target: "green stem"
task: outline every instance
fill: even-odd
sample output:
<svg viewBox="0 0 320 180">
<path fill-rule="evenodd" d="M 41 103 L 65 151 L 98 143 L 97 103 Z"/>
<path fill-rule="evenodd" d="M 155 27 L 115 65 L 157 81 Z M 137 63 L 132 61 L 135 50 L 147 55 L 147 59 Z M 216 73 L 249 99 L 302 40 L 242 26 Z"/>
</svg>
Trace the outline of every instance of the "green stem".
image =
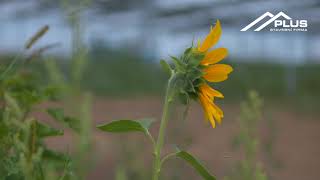
<svg viewBox="0 0 320 180">
<path fill-rule="evenodd" d="M 10 71 L 14 68 L 14 67 L 19 59 L 20 59 L 23 54 L 23 53 L 24 52 L 20 53 L 14 57 L 14 59 L 12 61 L 4 71 L 4 72 L 1 73 L 0 77 L 0 81 L 6 78 L 4 77 L 11 72 Z"/>
<path fill-rule="evenodd" d="M 167 87 L 165 100 L 162 117 L 159 132 L 157 142 L 154 150 L 154 154 L 153 173 L 152 180 L 158 180 L 159 178 L 160 173 L 161 169 L 161 151 L 164 144 L 164 140 L 166 128 L 168 123 L 169 112 L 170 108 L 169 108 L 173 100 L 174 92 L 173 93 L 174 87 L 174 82 L 175 75 L 173 74 L 169 80 L 168 83 L 168 87 Z"/>
<path fill-rule="evenodd" d="M 166 156 L 162 158 L 161 163 L 161 168 L 163 164 L 169 159 L 174 156 L 176 156 L 176 152 L 168 154 Z"/>
</svg>

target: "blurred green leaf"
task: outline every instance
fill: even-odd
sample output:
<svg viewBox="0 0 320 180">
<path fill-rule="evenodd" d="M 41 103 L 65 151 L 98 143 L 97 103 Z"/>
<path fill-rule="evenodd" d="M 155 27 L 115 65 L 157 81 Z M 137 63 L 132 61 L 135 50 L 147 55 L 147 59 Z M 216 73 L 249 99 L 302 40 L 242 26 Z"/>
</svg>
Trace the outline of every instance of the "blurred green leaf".
<svg viewBox="0 0 320 180">
<path fill-rule="evenodd" d="M 193 47 L 191 47 L 187 48 L 184 52 L 184 55 L 189 55 L 189 54 L 192 50 Z"/>
<path fill-rule="evenodd" d="M 178 97 L 180 101 L 183 105 L 187 105 L 189 102 L 189 98 L 188 94 L 184 91 L 182 91 L 178 93 Z"/>
<path fill-rule="evenodd" d="M 128 178 L 127 179 L 126 169 L 122 166 L 118 166 L 116 169 L 115 180 L 127 180 Z"/>
<path fill-rule="evenodd" d="M 185 83 L 185 90 L 188 92 L 192 92 L 196 93 L 196 91 L 191 81 L 190 80 L 186 80 Z"/>
<path fill-rule="evenodd" d="M 43 93 L 46 98 L 47 96 L 47 99 L 54 101 L 59 100 L 59 99 L 62 95 L 62 87 L 56 86 L 49 86 L 45 88 Z"/>
<path fill-rule="evenodd" d="M 113 121 L 109 123 L 97 126 L 97 128 L 98 128 L 103 131 L 115 133 L 132 132 L 142 132 L 146 134 L 149 134 L 148 129 L 152 123 L 153 121 L 149 119 L 145 119 L 143 120 L 119 120 Z"/>
<path fill-rule="evenodd" d="M 164 60 L 160 60 L 160 64 L 163 70 L 170 76 L 171 76 L 172 72 L 172 70 L 169 64 Z"/>
<path fill-rule="evenodd" d="M 182 62 L 181 61 L 181 60 L 173 56 L 170 56 L 174 63 L 175 67 L 178 72 L 185 72 L 186 70 L 186 65 Z"/>
<path fill-rule="evenodd" d="M 204 74 L 201 69 L 195 68 L 194 70 L 193 68 L 190 72 L 189 71 L 187 75 L 188 79 L 192 80 L 193 81 L 202 77 Z"/>
<path fill-rule="evenodd" d="M 201 60 L 203 59 L 199 59 L 199 56 L 193 56 L 189 58 L 188 66 L 189 64 L 191 67 L 195 67 L 199 65 Z"/>
<path fill-rule="evenodd" d="M 208 180 L 216 180 L 216 178 L 210 174 L 206 168 L 194 157 L 190 154 L 188 152 L 184 151 L 178 149 L 176 156 L 184 160 L 190 164 L 203 178 L 203 179 Z"/>
<path fill-rule="evenodd" d="M 61 162 L 65 162 L 69 160 L 70 158 L 69 156 L 63 153 L 54 151 L 49 149 L 44 149 L 43 154 L 42 153 L 43 158 L 47 160 L 51 160 Z"/>
<path fill-rule="evenodd" d="M 61 108 L 50 108 L 48 109 L 47 110 L 48 114 L 56 120 L 60 121 L 60 122 L 64 120 L 64 110 Z"/>
<path fill-rule="evenodd" d="M 63 124 L 77 132 L 80 132 L 81 128 L 80 127 L 80 121 L 77 119 L 72 117 L 66 116 L 65 117 L 64 110 L 61 108 L 51 108 L 47 109 L 48 114 L 52 117 L 59 122 L 63 123 Z"/>
<path fill-rule="evenodd" d="M 0 139 L 1 139 L 6 136 L 7 136 L 7 135 L 9 131 L 9 130 L 6 125 L 3 121 L 0 121 Z M 2 108 L 0 111 L 0 115 L 1 119 L 3 116 L 2 111 L 1 113 Z"/>
<path fill-rule="evenodd" d="M 193 83 L 194 87 L 198 87 L 203 83 L 205 83 L 205 80 L 201 78 L 194 80 Z"/>
<path fill-rule="evenodd" d="M 36 122 L 36 127 L 37 135 L 40 137 L 58 136 L 59 136 L 64 134 L 65 133 L 61 130 L 56 129 L 44 124 L 37 121 Z"/>
<path fill-rule="evenodd" d="M 81 130 L 80 120 L 76 118 L 68 116 L 67 115 L 64 119 L 64 122 L 67 126 L 68 127 L 76 131 L 76 132 L 80 132 Z"/>
</svg>

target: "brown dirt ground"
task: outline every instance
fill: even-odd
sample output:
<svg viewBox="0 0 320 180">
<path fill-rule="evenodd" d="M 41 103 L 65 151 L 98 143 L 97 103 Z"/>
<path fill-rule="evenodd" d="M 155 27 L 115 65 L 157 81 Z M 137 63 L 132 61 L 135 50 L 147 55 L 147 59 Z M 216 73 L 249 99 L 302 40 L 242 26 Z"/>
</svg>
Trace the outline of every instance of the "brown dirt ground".
<svg viewBox="0 0 320 180">
<path fill-rule="evenodd" d="M 298 113 L 292 108 L 275 103 L 264 106 L 264 115 L 259 127 L 260 142 L 258 160 L 263 166 L 270 179 L 279 180 L 289 179 L 292 180 L 312 180 L 319 179 L 320 175 L 320 156 L 320 145 L 319 141 L 320 137 L 320 119 L 315 115 L 303 113 Z M 214 129 L 210 128 L 203 120 L 203 114 L 201 108 L 198 104 L 193 103 L 187 119 L 184 123 L 176 117 L 171 119 L 167 140 L 167 145 L 165 151 L 172 149 L 172 144 L 180 144 L 185 147 L 207 165 L 209 170 L 215 174 L 220 179 L 228 175 L 234 166 L 236 161 L 243 159 L 242 153 L 232 148 L 232 140 L 238 131 L 239 125 L 237 121 L 237 117 L 239 113 L 239 104 L 226 104 L 222 106 L 225 113 L 223 124 Z M 120 161 L 133 166 L 133 171 L 145 171 L 151 167 L 151 150 L 150 146 L 142 146 L 149 141 L 142 136 L 135 133 L 127 135 L 117 135 L 94 131 L 94 145 L 93 150 L 95 165 L 88 179 L 113 179 L 115 168 Z M 95 125 L 103 123 L 115 119 L 153 117 L 159 119 L 161 114 L 162 104 L 162 100 L 158 98 L 144 98 L 142 99 L 121 100 L 117 99 L 95 99 L 93 106 L 93 117 Z M 72 133 L 66 132 L 63 139 L 59 138 L 52 138 L 47 142 L 52 146 L 61 150 L 68 150 L 74 140 Z M 177 175 L 178 179 L 200 179 L 190 167 L 178 164 L 174 164 L 170 162 L 164 166 L 172 167 L 176 165 L 183 168 L 181 171 L 174 171 Z M 155 135 L 159 124 L 158 120 L 150 131 Z M 271 142 L 272 150 L 268 152 L 264 145 Z M 131 155 L 119 155 L 124 152 L 131 152 Z M 267 125 L 270 119 L 273 122 L 272 127 Z M 166 168 L 167 172 L 172 172 L 172 169 Z"/>
</svg>

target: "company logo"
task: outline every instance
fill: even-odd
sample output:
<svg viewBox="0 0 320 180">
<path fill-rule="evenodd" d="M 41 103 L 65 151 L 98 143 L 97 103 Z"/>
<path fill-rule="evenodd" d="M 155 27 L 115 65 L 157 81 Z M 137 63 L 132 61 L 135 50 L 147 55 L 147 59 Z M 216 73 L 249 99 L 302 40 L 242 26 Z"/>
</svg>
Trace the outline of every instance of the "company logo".
<svg viewBox="0 0 320 180">
<path fill-rule="evenodd" d="M 250 29 L 250 28 L 254 26 L 258 23 L 266 18 L 270 18 L 267 21 L 255 29 L 254 31 L 260 31 L 266 27 L 270 24 L 273 23 L 273 27 L 268 30 L 273 31 L 307 31 L 307 29 L 308 25 L 307 20 L 292 20 L 292 18 L 282 12 L 277 13 L 279 14 L 273 15 L 272 13 L 268 12 L 266 12 L 241 30 L 242 31 L 246 31 Z M 282 17 L 283 20 L 277 20 Z"/>
</svg>

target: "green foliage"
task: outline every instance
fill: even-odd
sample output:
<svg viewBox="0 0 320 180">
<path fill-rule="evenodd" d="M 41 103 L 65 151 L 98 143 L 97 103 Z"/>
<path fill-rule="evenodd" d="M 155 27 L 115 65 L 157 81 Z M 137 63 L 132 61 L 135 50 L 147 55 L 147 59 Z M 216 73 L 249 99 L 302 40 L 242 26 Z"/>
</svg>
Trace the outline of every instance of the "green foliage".
<svg viewBox="0 0 320 180">
<path fill-rule="evenodd" d="M 86 68 L 84 79 L 81 84 L 84 89 L 89 90 L 100 96 L 119 97 L 125 97 L 142 96 L 151 95 L 149 96 L 159 95 L 165 87 L 165 83 L 168 76 L 162 70 L 156 63 L 149 61 L 151 59 L 144 59 L 134 52 L 127 50 L 128 49 L 111 50 L 107 47 L 101 47 L 101 42 L 98 47 L 95 47 L 90 53 L 90 59 Z"/>
<path fill-rule="evenodd" d="M 56 129 L 44 124 L 37 121 L 34 121 L 36 128 L 36 132 L 37 136 L 41 138 L 53 136 L 60 136 L 64 134 L 63 131 L 64 130 L 60 130 Z"/>
<path fill-rule="evenodd" d="M 172 74 L 172 70 L 169 64 L 164 60 L 160 60 L 160 64 L 162 68 L 169 76 L 169 78 Z"/>
<path fill-rule="evenodd" d="M 197 97 L 198 88 L 204 80 L 202 77 L 203 75 L 203 70 L 202 72 L 203 66 L 199 64 L 204 57 L 204 53 L 199 53 L 193 50 L 193 47 L 189 47 L 179 58 L 172 56 L 171 57 L 171 58 L 174 64 L 174 67 L 172 71 L 175 75 L 174 84 L 177 96 L 180 100 L 181 103 L 185 105 L 189 104 L 191 98 L 192 99 L 196 99 Z M 160 62 L 161 64 L 164 62 Z"/>
<path fill-rule="evenodd" d="M 261 96 L 265 97 L 266 101 L 271 102 L 276 100 L 285 103 L 289 101 L 290 105 L 294 106 L 300 104 L 296 107 L 298 111 L 316 112 L 316 108 L 318 104 L 320 96 L 320 81 L 318 77 L 320 76 L 320 66 L 315 64 L 307 64 L 296 67 L 296 89 L 293 95 L 296 97 L 289 96 L 286 82 L 286 66 L 277 64 L 273 64 L 259 63 L 261 60 L 256 60 L 258 63 L 245 63 L 240 60 L 230 62 L 235 68 L 232 76 L 226 81 L 214 84 L 215 88 L 225 95 L 225 100 L 236 102 L 240 100 L 252 89 L 256 89 Z M 89 62 L 86 68 L 85 75 L 81 82 L 81 87 L 99 96 L 116 97 L 133 97 L 149 95 L 152 96 L 158 96 L 163 94 L 162 92 L 165 87 L 165 83 L 168 76 L 150 59 L 145 60 L 131 52 L 122 53 L 117 51 L 112 51 L 105 47 L 93 47 L 102 49 L 92 50 Z M 35 73 L 40 73 L 42 77 L 40 80 L 43 84 L 54 83 L 62 79 L 64 80 L 69 79 L 68 72 L 70 68 L 70 59 L 62 58 L 56 58 L 57 62 L 49 59 L 38 59 L 44 61 L 36 61 L 32 70 Z M 49 75 L 54 78 L 49 81 L 47 73 L 51 73 L 46 66 L 62 70 L 63 73 Z M 195 89 L 202 83 L 201 78 L 193 81 Z M 0 62 L 5 62 L 9 58 L 1 56 Z M 57 67 L 51 67 L 54 62 Z M 227 63 L 228 59 L 221 61 Z M 62 87 L 54 87 L 58 90 Z"/>
<path fill-rule="evenodd" d="M 320 96 L 320 81 L 318 77 L 320 76 L 320 66 L 315 64 L 296 66 L 296 84 L 295 99 L 288 95 L 286 80 L 286 65 L 261 63 L 264 60 L 258 59 L 251 63 L 246 63 L 240 59 L 230 62 L 234 68 L 233 75 L 228 78 L 228 81 L 214 84 L 215 88 L 224 94 L 226 101 L 230 101 L 237 102 L 245 97 L 248 91 L 255 88 L 266 101 L 277 101 L 288 102 L 289 99 L 292 106 L 303 103 L 297 110 L 307 110 L 311 112 L 315 112 Z M 150 58 L 144 61 L 135 54 L 131 52 L 126 53 L 132 57 L 127 57 L 116 51 L 111 51 L 107 48 L 103 51 L 99 49 L 100 55 L 91 57 L 85 79 L 82 84 L 86 88 L 101 96 L 122 97 L 142 96 L 149 95 L 157 96 L 162 95 L 166 84 L 166 78 L 169 76 L 161 70 Z M 201 79 L 193 80 L 195 90 L 202 83 Z M 226 59 L 221 62 L 228 64 L 229 59 Z M 172 69 L 174 64 L 170 64 Z M 188 95 L 191 97 L 192 92 Z"/>
<path fill-rule="evenodd" d="M 232 179 L 239 180 L 266 180 L 267 176 L 262 169 L 261 165 L 257 162 L 256 158 L 257 154 L 257 149 L 259 145 L 259 140 L 257 137 L 257 124 L 261 118 L 262 99 L 259 96 L 254 90 L 249 93 L 249 98 L 247 102 L 244 102 L 241 106 L 241 111 L 239 120 L 240 130 L 239 134 L 235 137 L 234 141 L 234 145 L 237 149 L 241 147 L 244 151 L 244 159 L 239 162 L 234 169 L 232 175 L 226 178 L 232 180 Z"/>
<path fill-rule="evenodd" d="M 80 83 L 83 79 L 83 75 L 87 64 L 87 51 L 81 40 L 80 21 L 80 12 L 82 3 L 79 4 L 79 10 L 73 12 L 73 5 L 62 1 L 66 3 L 64 7 L 68 10 L 67 14 L 72 28 L 72 43 L 74 51 L 72 57 L 72 64 L 69 71 L 71 79 L 68 83 L 60 70 L 53 61 L 46 61 L 46 69 L 32 69 L 29 64 L 46 50 L 55 46 L 51 44 L 32 51 L 29 57 L 24 57 L 25 52 L 20 53 L 5 66 L 1 60 L 0 75 L 0 175 L 0 179 L 9 180 L 58 180 L 84 179 L 91 163 L 87 160 L 91 140 L 90 123 L 91 119 L 90 112 L 91 97 L 89 93 L 82 93 Z M 69 156 L 63 153 L 52 150 L 46 146 L 45 140 L 50 137 L 63 135 L 63 130 L 53 128 L 43 122 L 44 120 L 32 116 L 43 104 L 52 101 L 60 100 L 62 94 L 66 98 L 72 95 L 77 97 L 78 103 L 69 107 L 75 107 L 77 118 L 66 116 L 63 109 L 57 108 L 51 108 L 47 109 L 48 114 L 55 120 L 77 132 L 79 137 L 79 142 L 72 145 L 78 146 L 76 153 L 78 157 L 72 160 Z M 46 25 L 33 35 L 25 45 L 24 51 L 31 50 L 38 40 L 45 35 L 50 27 Z"/>
<path fill-rule="evenodd" d="M 152 123 L 152 121 L 148 119 L 144 119 L 146 120 L 117 120 L 101 125 L 97 126 L 97 128 L 103 131 L 113 133 L 139 132 L 141 132 L 145 134 L 149 137 L 150 137 L 155 149 L 156 145 L 148 129 Z M 194 156 L 189 153 L 185 151 L 177 149 L 176 153 L 169 154 L 163 158 L 162 159 L 160 165 L 160 166 L 169 158 L 173 156 L 175 156 L 184 160 L 194 168 L 204 180 L 215 180 L 216 178 L 208 172 L 208 171 Z M 117 172 L 117 178 L 121 179 L 126 177 L 124 173 L 121 168 L 121 171 Z"/>
<path fill-rule="evenodd" d="M 142 132 L 150 138 L 153 144 L 153 153 L 154 157 L 152 177 L 153 180 L 158 180 L 160 175 L 162 165 L 165 160 L 174 155 L 186 161 L 206 180 L 213 180 L 215 179 L 197 159 L 185 151 L 181 151 L 179 150 L 162 158 L 161 155 L 161 151 L 164 145 L 164 140 L 168 119 L 172 104 L 177 96 L 183 104 L 189 104 L 189 98 L 195 98 L 197 93 L 197 88 L 201 82 L 203 74 L 201 70 L 203 67 L 199 64 L 205 55 L 201 53 L 193 52 L 193 47 L 189 47 L 180 58 L 172 57 L 174 65 L 173 69 L 163 60 L 160 61 L 160 65 L 170 76 L 167 87 L 165 100 L 161 122 L 157 141 L 154 141 L 154 139 L 148 130 L 151 123 L 146 124 L 142 121 L 122 120 L 113 121 L 103 125 L 99 125 L 97 128 L 103 131 L 115 133 L 132 132 Z"/>
<path fill-rule="evenodd" d="M 142 132 L 146 134 L 149 134 L 148 128 L 149 128 L 152 122 L 152 120 L 146 119 L 144 120 L 119 120 L 113 121 L 109 123 L 97 126 L 97 128 L 103 131 L 108 132 L 115 133 L 134 132 Z"/>
<path fill-rule="evenodd" d="M 31 179 L 42 180 L 47 178 L 45 172 L 50 171 L 58 176 L 62 166 L 65 162 L 65 158 L 63 159 L 57 156 L 51 156 L 51 158 L 47 158 L 48 152 L 59 154 L 59 153 L 48 149 L 44 143 L 44 140 L 49 137 L 63 135 L 63 131 L 51 127 L 41 122 L 41 120 L 31 116 L 30 114 L 34 111 L 35 107 L 43 102 L 51 99 L 46 92 L 46 87 L 39 86 L 36 82 L 35 78 L 33 74 L 18 70 L 9 77 L 0 82 L 1 94 L 1 100 L 3 104 L 0 109 L 1 114 L 0 121 L 0 132 L 1 136 L 0 141 L 1 146 L 0 157 L 0 176 L 4 179 Z"/>
<path fill-rule="evenodd" d="M 32 116 L 44 102 L 55 101 L 60 99 L 63 93 L 77 92 L 72 94 L 81 96 L 78 84 L 82 76 L 85 59 L 84 52 L 77 51 L 78 56 L 74 60 L 75 65 L 72 70 L 72 83 L 66 85 L 58 68 L 48 68 L 49 72 L 49 76 L 54 83 L 41 83 L 47 74 L 43 75 L 37 71 L 33 71 L 29 64 L 33 61 L 34 53 L 28 58 L 23 57 L 21 53 L 6 66 L 1 66 L 0 77 L 0 158 L 0 178 L 6 180 L 58 180 L 81 179 L 85 177 L 84 158 L 89 148 L 90 130 L 90 113 L 88 112 L 90 101 L 89 95 L 83 95 L 84 99 L 78 106 L 81 111 L 78 117 L 82 117 L 81 121 L 69 116 L 65 116 L 63 109 L 55 108 L 50 108 L 46 110 L 54 119 L 63 124 L 78 132 L 80 137 L 79 150 L 79 160 L 73 162 L 69 156 L 61 152 L 57 152 L 48 148 L 45 143 L 45 140 L 50 137 L 63 135 L 63 130 L 53 128 L 48 125 L 43 123 L 43 119 L 39 119 Z M 48 31 L 49 27 L 45 26 L 29 40 L 25 47 L 26 50 L 29 49 Z M 39 53 L 43 52 L 46 48 L 34 52 Z M 47 67 L 53 67 L 51 62 Z M 64 92 L 59 92 L 64 89 Z"/>
<path fill-rule="evenodd" d="M 176 156 L 184 160 L 190 164 L 203 178 L 203 179 L 208 180 L 215 180 L 216 178 L 210 174 L 206 168 L 194 157 L 189 153 L 185 151 L 179 150 L 176 152 Z"/>
<path fill-rule="evenodd" d="M 80 121 L 77 119 L 69 116 L 65 116 L 64 111 L 62 108 L 48 108 L 47 111 L 50 116 L 55 120 L 63 124 L 67 127 L 72 129 L 77 132 L 80 132 L 81 129 L 80 125 Z"/>
</svg>

